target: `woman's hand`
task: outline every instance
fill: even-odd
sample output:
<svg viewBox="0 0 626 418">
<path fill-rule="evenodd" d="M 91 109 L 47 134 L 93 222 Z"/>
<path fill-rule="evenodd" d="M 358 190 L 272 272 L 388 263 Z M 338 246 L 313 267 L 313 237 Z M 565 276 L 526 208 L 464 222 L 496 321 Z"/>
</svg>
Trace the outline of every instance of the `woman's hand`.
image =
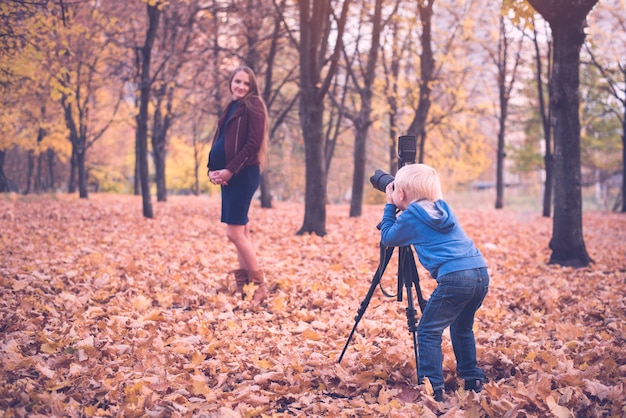
<svg viewBox="0 0 626 418">
<path fill-rule="evenodd" d="M 209 171 L 209 176 L 211 183 L 224 186 L 228 185 L 228 181 L 233 177 L 233 173 L 226 169 L 221 170 Z"/>
</svg>

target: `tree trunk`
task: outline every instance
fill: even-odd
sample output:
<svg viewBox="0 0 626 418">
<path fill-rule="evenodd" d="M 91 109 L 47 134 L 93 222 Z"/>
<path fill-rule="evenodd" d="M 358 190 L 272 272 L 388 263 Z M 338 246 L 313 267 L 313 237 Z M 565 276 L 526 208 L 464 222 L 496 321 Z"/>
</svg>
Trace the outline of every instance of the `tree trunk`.
<svg viewBox="0 0 626 418">
<path fill-rule="evenodd" d="M 363 79 L 363 87 L 359 88 L 361 100 L 361 108 L 355 122 L 355 143 L 353 155 L 354 159 L 353 163 L 354 167 L 351 202 L 349 216 L 354 217 L 361 216 L 364 190 L 368 132 L 372 122 L 371 117 L 372 101 L 374 84 L 376 73 L 376 68 L 380 46 L 380 36 L 382 28 L 382 0 L 376 0 L 374 8 L 374 13 L 372 23 L 372 35 L 371 45 L 365 72 Z"/>
<path fill-rule="evenodd" d="M 545 172 L 545 177 L 543 199 L 543 209 L 542 216 L 546 217 L 550 217 L 552 210 L 553 180 L 553 171 L 554 159 L 552 151 L 552 132 L 550 108 L 545 105 L 543 76 L 541 55 L 536 30 L 535 28 L 534 33 L 533 41 L 535 49 L 536 69 L 536 78 L 539 106 L 539 110 L 541 118 L 545 144 L 544 166 Z M 546 56 L 547 58 L 547 65 L 548 79 L 550 79 L 552 68 L 552 49 L 550 43 Z M 550 94 L 549 89 L 548 92 L 548 101 Z"/>
<path fill-rule="evenodd" d="M 621 191 L 622 199 L 622 205 L 621 212 L 626 214 L 626 101 L 624 104 L 624 110 L 622 118 L 622 187 Z M 625 76 L 624 85 L 626 85 L 626 71 L 624 74 Z M 626 93 L 626 87 L 625 90 Z"/>
<path fill-rule="evenodd" d="M 37 155 L 36 167 L 34 167 L 34 183 L 33 192 L 37 194 L 43 192 L 42 175 L 41 169 L 42 165 L 42 153 L 39 153 L 38 157 Z M 45 137 L 45 130 L 40 127 L 38 131 L 37 142 L 37 148 L 40 149 L 41 143 Z M 45 107 L 42 107 L 42 117 L 45 117 Z M 34 160 L 32 164 L 35 164 Z"/>
<path fill-rule="evenodd" d="M 495 62 L 498 69 L 499 109 L 499 128 L 498 133 L 496 179 L 496 197 L 495 208 L 500 209 L 504 207 L 504 193 L 506 186 L 504 177 L 506 152 L 505 148 L 506 144 L 506 123 L 508 116 L 508 106 L 512 89 L 515 83 L 517 71 L 520 61 L 523 38 L 519 38 L 517 50 L 510 54 L 509 50 L 513 37 L 508 35 L 507 28 L 504 16 L 500 16 L 500 32 L 498 42 L 498 49 Z M 509 64 L 511 55 L 513 55 L 513 68 L 509 71 Z"/>
<path fill-rule="evenodd" d="M 500 209 L 504 207 L 504 163 L 506 155 L 505 150 L 505 137 L 504 126 L 505 122 L 501 112 L 499 122 L 499 126 L 497 146 L 496 173 L 496 194 L 495 209 Z M 506 106 L 501 101 L 500 106 L 501 111 L 505 111 Z"/>
<path fill-rule="evenodd" d="M 154 112 L 152 134 L 152 151 L 155 170 L 155 180 L 157 192 L 157 202 L 167 202 L 166 172 L 167 137 L 171 121 L 171 115 L 172 107 L 171 100 L 173 91 L 167 91 L 167 98 L 165 97 L 167 88 L 164 84 L 162 88 L 157 93 L 157 101 Z M 165 107 L 165 115 L 161 109 L 164 98 L 167 101 Z"/>
<path fill-rule="evenodd" d="M 419 11 L 422 28 L 422 33 L 420 36 L 422 51 L 420 62 L 421 79 L 419 85 L 419 93 L 418 106 L 413 120 L 406 134 L 414 136 L 419 140 L 418 146 L 420 151 L 418 158 L 418 163 L 423 163 L 425 158 L 424 154 L 426 135 L 426 123 L 431 103 L 430 97 L 431 93 L 431 86 L 434 75 L 434 60 L 432 46 L 432 27 L 433 5 L 435 0 L 419 1 L 418 4 Z"/>
<path fill-rule="evenodd" d="M 314 233 L 320 236 L 326 235 L 327 167 L 325 161 L 325 147 L 323 131 L 324 98 L 330 87 L 330 83 L 336 72 L 350 0 L 344 0 L 341 16 L 337 24 L 336 44 L 330 60 L 325 56 L 331 25 L 330 18 L 332 12 L 329 0 L 318 1 L 300 0 L 299 4 L 300 16 L 300 30 L 301 34 L 299 55 L 300 71 L 300 96 L 299 113 L 305 146 L 305 210 L 303 224 L 297 234 Z M 326 76 L 322 80 L 322 72 Z M 331 64 L 326 67 L 327 61 Z"/>
<path fill-rule="evenodd" d="M 199 176 L 201 164 L 200 157 L 200 150 L 201 144 L 198 138 L 198 130 L 197 123 L 195 117 L 192 120 L 192 129 L 193 135 L 192 140 L 194 160 L 194 179 L 193 194 L 197 197 L 200 193 L 200 183 Z"/>
<path fill-rule="evenodd" d="M 152 49 L 156 35 L 160 16 L 159 3 L 155 5 L 147 4 L 148 22 L 148 28 L 144 45 L 141 49 L 140 101 L 139 108 L 139 112 L 137 116 L 137 137 L 139 168 L 143 210 L 143 216 L 147 218 L 153 218 L 153 210 L 150 195 L 149 175 L 147 142 L 148 132 L 148 109 L 151 87 L 150 66 Z"/>
<path fill-rule="evenodd" d="M 273 70 L 274 68 L 279 45 L 283 34 L 282 30 L 283 24 L 283 13 L 285 5 L 285 0 L 281 0 L 279 4 L 274 3 L 279 11 L 276 15 L 274 22 L 274 27 L 271 38 L 269 50 L 266 62 L 267 65 L 265 75 L 264 87 L 262 96 L 268 107 L 268 114 L 272 106 L 272 100 Z M 260 181 L 260 202 L 262 208 L 272 208 L 271 183 L 269 173 L 269 154 L 267 157 L 267 170 L 262 173 Z M 268 135 L 270 143 L 272 138 L 271 131 Z"/>
<path fill-rule="evenodd" d="M 55 178 L 54 165 L 55 151 L 51 148 L 47 150 L 47 164 L 48 168 L 49 186 L 52 191 L 56 190 L 55 189 Z"/>
<path fill-rule="evenodd" d="M 134 195 L 139 196 L 141 193 L 141 176 L 139 160 L 140 151 L 139 142 L 139 138 L 136 132 L 135 147 L 135 155 L 136 155 L 134 167 L 134 174 L 133 185 Z"/>
<path fill-rule="evenodd" d="M 35 161 L 34 152 L 35 151 L 30 150 L 29 152 L 28 150 L 27 163 L 27 181 L 26 188 L 24 192 L 26 195 L 31 193 L 31 185 L 33 182 L 33 176 L 35 164 L 34 159 Z"/>
<path fill-rule="evenodd" d="M 86 140 L 87 130 L 85 125 L 79 122 L 78 127 L 74 118 L 72 104 L 65 95 L 61 101 L 64 112 L 65 122 L 69 132 L 69 139 L 72 146 L 72 172 L 70 178 L 70 193 L 76 192 L 76 186 L 78 186 L 79 198 L 88 198 L 87 185 L 87 179 L 85 167 Z M 76 172 L 78 176 L 76 179 Z M 69 85 L 69 76 L 68 83 Z"/>
<path fill-rule="evenodd" d="M 72 154 L 70 160 L 70 176 L 68 182 L 68 193 L 71 194 L 75 193 L 77 188 L 77 182 L 76 178 L 77 168 L 77 154 L 74 146 L 72 146 Z"/>
<path fill-rule="evenodd" d="M 35 193 L 41 193 L 45 192 L 47 188 L 43 180 L 42 171 L 43 166 L 44 162 L 44 154 L 40 153 L 37 159 L 37 164 L 35 178 Z"/>
<path fill-rule="evenodd" d="M 166 164 L 165 151 L 164 147 L 154 148 L 154 142 L 153 144 L 153 157 L 155 173 L 155 178 L 157 198 L 157 202 L 167 202 L 166 172 Z"/>
<path fill-rule="evenodd" d="M 575 267 L 587 266 L 592 260 L 588 254 L 584 243 L 582 221 L 581 169 L 579 98 L 579 83 L 580 51 L 585 38 L 584 28 L 586 24 L 586 16 L 598 0 L 565 1 L 561 0 L 530 0 L 529 2 L 550 23 L 554 48 L 554 62 L 551 80 L 551 91 L 550 104 L 554 118 L 555 160 L 554 170 L 555 178 L 555 196 L 553 234 L 550 244 L 552 251 L 549 263 Z"/>
<path fill-rule="evenodd" d="M 315 100 L 316 92 L 314 88 L 312 92 L 306 92 L 301 89 L 300 110 L 300 121 L 302 126 L 305 145 L 305 210 L 303 224 L 297 234 L 314 233 L 320 236 L 326 235 L 326 211 L 327 189 L 327 173 L 325 165 L 323 125 L 323 105 Z"/>
<path fill-rule="evenodd" d="M 505 137 L 506 121 L 508 110 L 508 102 L 506 94 L 507 67 L 508 49 L 509 41 L 506 34 L 504 16 L 500 16 L 499 21 L 500 30 L 499 33 L 497 57 L 496 65 L 498 70 L 497 74 L 497 78 L 499 97 L 499 119 L 498 117 L 499 127 L 497 137 L 496 174 L 496 195 L 495 208 L 500 209 L 504 207 L 504 164 L 506 155 L 505 150 Z"/>
<path fill-rule="evenodd" d="M 272 198 L 270 185 L 268 173 L 269 174 L 268 170 L 263 172 L 260 179 L 260 202 L 262 208 L 272 208 Z"/>
<path fill-rule="evenodd" d="M 154 111 L 152 131 L 152 154 L 155 172 L 155 179 L 157 199 L 158 202 L 165 202 L 167 198 L 165 179 L 165 138 L 166 136 L 163 117 L 160 107 L 161 105 L 160 100 L 158 100 Z"/>
<path fill-rule="evenodd" d="M 389 145 L 388 149 L 389 163 L 389 173 L 395 176 L 398 169 L 397 148 L 397 135 L 398 137 L 397 116 L 399 114 L 398 103 L 399 95 L 398 80 L 400 76 L 400 63 L 403 51 L 405 50 L 407 43 L 406 39 L 402 42 L 398 39 L 399 33 L 398 23 L 395 19 L 390 22 L 392 35 L 390 43 L 394 46 L 390 48 L 386 44 L 382 52 L 385 77 L 385 94 L 389 108 L 388 116 L 389 124 Z M 384 56 L 386 50 L 391 50 L 391 55 L 388 65 Z"/>
<path fill-rule="evenodd" d="M 0 193 L 5 193 L 10 191 L 9 189 L 8 182 L 5 175 L 4 170 L 4 166 L 6 155 L 6 151 L 4 150 L 0 150 Z"/>
<path fill-rule="evenodd" d="M 349 216 L 352 217 L 357 217 L 361 216 L 364 190 L 365 170 L 367 151 L 367 135 L 369 128 L 369 124 L 358 124 L 360 125 L 355 127 L 355 136 L 353 156 L 353 177 Z"/>
<path fill-rule="evenodd" d="M 77 156 L 78 178 L 79 197 L 84 199 L 88 198 L 87 179 L 87 172 L 85 162 L 85 156 L 86 152 L 84 147 L 79 147 L 77 151 Z"/>
</svg>

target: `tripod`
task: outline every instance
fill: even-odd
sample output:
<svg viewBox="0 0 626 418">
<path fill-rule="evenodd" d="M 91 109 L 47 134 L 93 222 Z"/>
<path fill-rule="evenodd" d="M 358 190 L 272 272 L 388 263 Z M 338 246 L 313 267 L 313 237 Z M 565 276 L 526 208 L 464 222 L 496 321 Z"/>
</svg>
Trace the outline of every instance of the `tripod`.
<svg viewBox="0 0 626 418">
<path fill-rule="evenodd" d="M 415 359 L 416 377 L 418 373 L 418 365 L 419 355 L 417 349 L 417 314 L 414 303 L 412 287 L 415 286 L 419 306 L 422 313 L 427 302 L 423 297 L 419 283 L 419 278 L 413 253 L 410 246 L 399 247 L 397 294 L 397 300 L 402 301 L 403 286 L 406 290 L 407 298 L 407 306 L 406 311 L 408 330 L 412 334 Z M 357 312 L 354 325 L 338 361 L 340 363 L 353 336 L 357 326 L 364 314 L 369 304 L 376 287 L 380 285 L 380 281 L 392 255 L 394 247 L 387 247 L 380 244 L 380 262 L 368 291 Z M 392 297 L 392 295 L 387 294 L 381 286 L 381 290 L 387 297 Z"/>
</svg>

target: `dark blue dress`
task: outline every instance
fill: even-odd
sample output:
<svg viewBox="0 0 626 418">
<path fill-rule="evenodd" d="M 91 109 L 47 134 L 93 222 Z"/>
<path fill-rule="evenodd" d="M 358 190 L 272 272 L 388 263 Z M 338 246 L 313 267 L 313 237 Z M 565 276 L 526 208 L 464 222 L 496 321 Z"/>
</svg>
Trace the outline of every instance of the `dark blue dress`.
<svg viewBox="0 0 626 418">
<path fill-rule="evenodd" d="M 248 166 L 229 180 L 227 186 L 221 186 L 222 202 L 222 207 L 221 222 L 231 225 L 246 225 L 249 221 L 248 214 L 252 199 L 260 183 L 260 166 Z M 212 146 L 209 156 L 209 165 L 212 171 L 224 169 L 227 164 L 225 153 L 225 138 L 223 126 L 220 126 L 220 133 L 218 138 Z M 228 111 L 228 115 L 225 119 L 224 125 L 228 122 L 235 110 L 240 103 L 234 102 Z"/>
</svg>

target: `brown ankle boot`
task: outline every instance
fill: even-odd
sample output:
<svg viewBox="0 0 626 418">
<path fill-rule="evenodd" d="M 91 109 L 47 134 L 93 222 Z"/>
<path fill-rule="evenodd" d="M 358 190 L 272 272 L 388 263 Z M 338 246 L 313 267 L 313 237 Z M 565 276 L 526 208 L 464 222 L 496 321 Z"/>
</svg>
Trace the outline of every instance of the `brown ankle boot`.
<svg viewBox="0 0 626 418">
<path fill-rule="evenodd" d="M 244 269 L 238 269 L 233 271 L 235 277 L 236 287 L 236 293 L 240 293 L 242 295 L 241 296 L 242 301 L 245 297 L 244 290 L 244 286 L 249 283 L 248 271 Z"/>
<path fill-rule="evenodd" d="M 254 293 L 253 298 L 253 302 L 260 302 L 268 296 L 268 291 L 265 283 L 263 271 L 259 270 L 260 271 L 247 271 L 248 275 L 250 282 L 251 282 L 258 286 Z"/>
</svg>

